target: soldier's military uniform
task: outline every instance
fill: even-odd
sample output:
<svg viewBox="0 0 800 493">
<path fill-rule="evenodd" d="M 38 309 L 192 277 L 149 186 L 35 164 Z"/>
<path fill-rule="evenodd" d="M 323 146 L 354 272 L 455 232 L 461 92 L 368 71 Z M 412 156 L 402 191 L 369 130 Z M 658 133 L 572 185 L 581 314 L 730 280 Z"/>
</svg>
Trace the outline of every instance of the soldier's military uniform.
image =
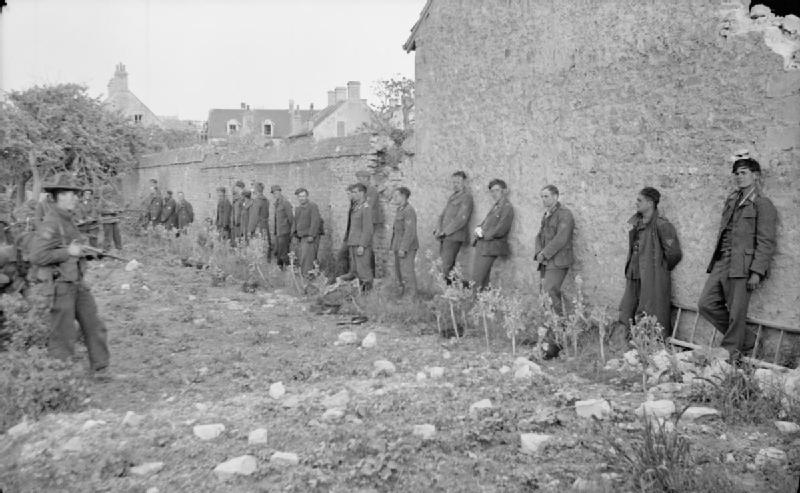
<svg viewBox="0 0 800 493">
<path fill-rule="evenodd" d="M 514 219 L 514 210 L 507 197 L 503 197 L 495 203 L 480 226 L 483 234 L 477 240 L 473 268 L 473 279 L 478 290 L 484 290 L 489 284 L 492 265 L 497 257 L 507 257 L 510 253 L 510 248 L 508 242 L 508 235 Z"/>
<path fill-rule="evenodd" d="M 217 203 L 216 215 L 214 224 L 222 238 L 226 239 L 230 236 L 231 230 L 232 204 L 224 195 Z M 224 194 L 226 189 L 222 188 L 217 189 Z"/>
<path fill-rule="evenodd" d="M 147 219 L 147 223 L 154 226 L 158 223 L 160 219 L 163 202 L 160 192 L 157 187 L 148 197 L 146 203 Z"/>
<path fill-rule="evenodd" d="M 95 371 L 105 369 L 109 363 L 109 355 L 106 326 L 99 318 L 95 300 L 83 278 L 86 267 L 86 258 L 69 256 L 67 247 L 70 243 L 83 241 L 82 235 L 72 220 L 72 213 L 55 205 L 47 214 L 32 241 L 30 256 L 31 262 L 38 266 L 38 278 L 47 284 L 47 289 L 53 296 L 50 314 L 51 332 L 48 344 L 48 352 L 54 357 L 66 359 L 74 354 L 74 345 L 77 338 L 75 324 L 77 320 L 88 350 L 91 369 Z M 47 184 L 42 188 L 53 193 L 64 190 L 81 191 L 66 175 L 56 175 L 52 183 Z"/>
<path fill-rule="evenodd" d="M 185 198 L 176 202 L 176 210 L 177 226 L 180 230 L 184 230 L 190 224 L 194 221 L 193 207 Z"/>
<path fill-rule="evenodd" d="M 269 226 L 269 201 L 263 193 L 263 184 L 257 183 L 255 187 L 255 194 L 253 198 L 253 204 L 250 209 L 248 229 L 250 237 L 259 234 L 266 240 L 268 251 L 271 244 L 271 236 Z"/>
<path fill-rule="evenodd" d="M 170 192 L 168 193 L 166 198 L 164 199 L 159 219 L 159 223 L 169 230 L 175 227 L 177 221 L 175 215 L 176 207 L 176 203 Z"/>
<path fill-rule="evenodd" d="M 293 212 L 291 203 L 282 196 L 276 199 L 274 206 L 275 215 L 274 220 L 275 255 L 278 266 L 282 269 L 289 264 L 288 253 L 289 255 L 291 240 L 291 235 L 293 227 Z M 278 191 L 281 189 L 273 187 L 274 191 Z"/>
<path fill-rule="evenodd" d="M 241 192 L 234 191 L 233 199 L 231 205 L 231 217 L 230 221 L 231 227 L 231 243 L 235 246 L 238 239 L 242 234 L 241 220 L 243 197 Z M 245 187 L 243 183 L 239 182 L 241 188 Z"/>
<path fill-rule="evenodd" d="M 538 265 L 541 281 L 541 291 L 549 295 L 552 301 L 554 311 L 558 314 L 562 314 L 561 286 L 570 267 L 574 263 L 573 246 L 574 219 L 570 210 L 556 202 L 554 206 L 546 212 L 541 221 L 541 226 L 536 238 L 535 257 L 540 253 L 545 257 Z"/>
<path fill-rule="evenodd" d="M 455 264 L 459 252 L 464 242 L 468 241 L 469 233 L 469 223 L 473 210 L 473 197 L 465 187 L 464 190 L 451 194 L 443 211 L 438 220 L 437 227 L 440 243 L 440 251 L 443 274 L 449 285 L 450 283 L 449 275 Z"/>
<path fill-rule="evenodd" d="M 299 261 L 302 274 L 306 277 L 313 268 L 317 257 L 321 225 L 321 218 L 318 207 L 314 202 L 308 201 L 306 204 L 297 206 L 294 211 L 293 236 L 298 239 Z"/>
<path fill-rule="evenodd" d="M 357 277 L 362 283 L 365 289 L 370 289 L 373 281 L 374 275 L 372 268 L 371 258 L 373 254 L 372 246 L 373 234 L 373 227 L 372 210 L 367 201 L 365 200 L 353 206 L 350 215 L 350 228 L 348 234 L 347 242 L 349 253 L 350 270 L 349 275 L 352 277 Z M 359 247 L 363 248 L 362 255 L 357 254 Z"/>
<path fill-rule="evenodd" d="M 120 230 L 120 208 L 112 198 L 113 191 L 110 187 L 102 189 L 98 206 L 103 235 L 103 250 L 110 250 L 112 246 L 118 250 L 122 250 L 122 242 Z"/>
<path fill-rule="evenodd" d="M 415 297 L 417 290 L 417 285 L 415 271 L 415 259 L 419 246 L 417 230 L 417 218 L 415 210 L 411 204 L 407 203 L 397 208 L 394 220 L 390 248 L 394 255 L 395 274 L 401 296 Z M 400 252 L 404 252 L 402 257 Z"/>
</svg>

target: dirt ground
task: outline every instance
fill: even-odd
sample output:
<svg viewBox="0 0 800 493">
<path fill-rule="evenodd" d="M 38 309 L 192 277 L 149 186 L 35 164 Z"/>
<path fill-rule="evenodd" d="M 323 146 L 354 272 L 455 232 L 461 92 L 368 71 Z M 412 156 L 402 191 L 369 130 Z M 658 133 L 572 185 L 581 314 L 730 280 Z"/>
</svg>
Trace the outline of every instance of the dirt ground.
<svg viewBox="0 0 800 493">
<path fill-rule="evenodd" d="M 481 334 L 473 333 L 460 342 L 439 338 L 434 326 L 336 325 L 349 320 L 349 315 L 313 315 L 306 301 L 286 289 L 269 292 L 244 293 L 236 282 L 213 288 L 207 273 L 180 266 L 180 260 L 134 247 L 126 253 L 143 263 L 138 270 L 126 273 L 121 262 L 94 263 L 89 279 L 108 327 L 115 381 L 91 384 L 92 396 L 81 413 L 46 415 L 21 437 L 0 436 L 0 484 L 3 492 L 90 492 L 427 491 L 575 491 L 627 491 L 628 472 L 608 458 L 605 436 L 634 436 L 640 424 L 633 412 L 643 399 L 637 376 L 606 372 L 598 362 L 562 359 L 540 362 L 546 376 L 517 380 L 502 367 L 514 367 L 509 344 L 497 336 L 492 353 L 486 351 Z M 751 465 L 762 447 L 800 448 L 800 437 L 781 435 L 773 425 L 728 427 L 719 420 L 678 424 L 690 439 L 696 464 L 712 465 L 735 479 L 744 491 L 794 491 L 795 485 L 783 471 L 760 471 Z M 600 424 L 576 416 L 574 400 L 603 397 L 613 405 L 613 418 Z M 254 474 L 222 480 L 213 471 L 219 463 L 248 453 L 258 460 Z M 553 434 L 545 450 L 533 455 L 522 452 L 520 433 Z M 374 348 L 335 344 L 341 331 L 352 330 L 361 338 L 372 331 L 378 340 Z M 226 431 L 212 440 L 202 441 L 193 434 L 193 425 L 223 423 Z M 160 472 L 139 476 L 130 467 L 150 462 L 164 462 Z M 298 454 L 299 464 L 289 465 L 269 462 L 278 451 Z M 262 427 L 269 433 L 266 444 L 248 444 L 248 433 Z M 376 375 L 374 361 L 390 360 L 397 369 L 392 375 Z M 432 424 L 437 431 L 426 440 L 412 433 L 415 425 Z M 490 399 L 493 408 L 471 413 L 470 405 L 482 399 Z M 277 399 L 269 396 L 269 387 L 281 381 L 287 393 Z M 343 416 L 321 417 L 332 406 L 344 409 Z M 441 378 L 430 375 L 432 366 L 445 369 Z M 129 411 L 141 420 L 122 424 Z M 532 356 L 530 348 L 522 347 L 521 355 Z"/>
</svg>

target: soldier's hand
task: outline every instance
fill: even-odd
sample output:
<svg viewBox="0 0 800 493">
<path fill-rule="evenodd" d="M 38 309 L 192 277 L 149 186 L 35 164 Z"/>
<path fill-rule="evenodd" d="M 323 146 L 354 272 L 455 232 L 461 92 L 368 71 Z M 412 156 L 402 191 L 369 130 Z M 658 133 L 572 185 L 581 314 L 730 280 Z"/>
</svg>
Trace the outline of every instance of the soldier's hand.
<svg viewBox="0 0 800 493">
<path fill-rule="evenodd" d="M 358 246 L 356 252 L 356 253 L 358 256 L 362 256 L 364 253 L 364 247 L 362 246 Z"/>
<path fill-rule="evenodd" d="M 307 238 L 307 242 L 309 243 L 313 243 L 314 241 L 314 237 L 312 236 L 308 236 Z"/>
<path fill-rule="evenodd" d="M 72 243 L 68 246 L 67 250 L 69 255 L 71 256 L 75 256 L 76 257 L 81 256 L 82 252 L 82 246 L 76 243 Z"/>
<path fill-rule="evenodd" d="M 407 253 L 405 250 L 401 250 L 399 251 L 398 252 L 398 256 L 401 258 L 405 258 Z"/>
<path fill-rule="evenodd" d="M 754 272 L 750 276 L 747 282 L 747 289 L 748 291 L 752 291 L 758 288 L 760 283 L 761 278 L 760 275 Z"/>
</svg>

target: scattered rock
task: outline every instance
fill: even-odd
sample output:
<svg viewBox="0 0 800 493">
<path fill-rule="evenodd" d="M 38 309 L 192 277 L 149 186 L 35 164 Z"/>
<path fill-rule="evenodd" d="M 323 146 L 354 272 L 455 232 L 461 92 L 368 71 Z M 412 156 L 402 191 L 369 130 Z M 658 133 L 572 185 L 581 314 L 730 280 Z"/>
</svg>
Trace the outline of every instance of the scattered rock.
<svg viewBox="0 0 800 493">
<path fill-rule="evenodd" d="M 130 468 L 129 472 L 133 475 L 140 476 L 148 476 L 157 473 L 163 469 L 164 463 L 162 462 L 149 462 Z"/>
<path fill-rule="evenodd" d="M 640 417 L 645 416 L 656 418 L 667 418 L 675 413 L 676 409 L 673 401 L 669 400 L 658 400 L 654 401 L 646 401 L 635 410 L 635 414 Z"/>
<path fill-rule="evenodd" d="M 416 373 L 416 380 L 419 382 L 421 382 L 427 379 L 427 375 L 423 372 L 421 371 Z"/>
<path fill-rule="evenodd" d="M 250 455 L 243 455 L 219 464 L 214 470 L 215 473 L 219 479 L 225 481 L 237 475 L 243 475 L 248 476 L 254 473 L 257 468 L 257 461 L 255 457 Z"/>
<path fill-rule="evenodd" d="M 751 7 L 750 12 L 750 17 L 755 19 L 756 18 L 770 16 L 772 13 L 769 7 L 767 7 L 761 4 L 758 4 Z"/>
<path fill-rule="evenodd" d="M 396 371 L 395 365 L 389 361 L 385 360 L 378 360 L 373 363 L 374 369 L 373 376 L 392 376 Z"/>
<path fill-rule="evenodd" d="M 377 340 L 376 336 L 372 331 L 365 336 L 361 342 L 361 347 L 364 348 L 372 348 L 376 346 Z"/>
<path fill-rule="evenodd" d="M 785 452 L 779 449 L 772 447 L 760 449 L 756 456 L 754 462 L 757 468 L 776 467 L 783 466 L 787 461 L 787 456 Z"/>
<path fill-rule="evenodd" d="M 604 399 L 590 399 L 588 400 L 575 401 L 575 409 L 578 416 L 585 419 L 595 418 L 601 420 L 611 417 L 612 409 L 608 401 Z"/>
<path fill-rule="evenodd" d="M 131 286 L 127 283 L 125 283 L 120 286 L 120 289 L 124 291 L 125 290 L 129 290 Z"/>
<path fill-rule="evenodd" d="M 725 459 L 725 463 L 735 463 L 736 461 L 736 459 L 733 453 L 727 453 Z"/>
<path fill-rule="evenodd" d="M 605 367 L 604 365 L 604 369 L 610 371 L 614 371 L 619 370 L 622 366 L 622 362 L 618 359 L 614 358 L 607 361 Z"/>
<path fill-rule="evenodd" d="M 133 426 L 131 427 L 136 427 L 140 425 L 144 419 L 144 416 L 138 415 L 132 411 L 128 411 L 125 415 L 122 421 L 122 425 Z"/>
<path fill-rule="evenodd" d="M 191 301 L 195 301 L 197 298 L 197 296 L 193 295 L 188 295 L 188 300 Z"/>
<path fill-rule="evenodd" d="M 553 436 L 554 435 L 531 433 L 524 433 L 520 435 L 522 451 L 527 454 L 537 454 L 541 452 L 545 449 L 548 442 L 552 440 Z"/>
<path fill-rule="evenodd" d="M 503 365 L 505 366 L 502 366 L 498 369 L 499 373 L 504 375 L 505 374 L 509 373 L 511 370 L 511 368 L 507 366 Z"/>
<path fill-rule="evenodd" d="M 451 354 L 448 350 L 444 350 L 442 354 L 442 358 L 446 360 L 447 360 L 451 358 Z"/>
<path fill-rule="evenodd" d="M 334 394 L 324 398 L 321 402 L 322 406 L 327 409 L 336 408 L 345 409 L 347 406 L 350 400 L 349 392 L 346 390 L 342 390 Z"/>
<path fill-rule="evenodd" d="M 520 357 L 515 360 L 513 365 L 514 373 L 514 379 L 529 379 L 535 376 L 540 376 L 544 374 L 540 366 L 523 357 Z"/>
<path fill-rule="evenodd" d="M 352 345 L 358 343 L 358 336 L 355 332 L 351 331 L 342 331 L 338 336 L 337 340 L 335 344 L 338 345 Z"/>
<path fill-rule="evenodd" d="M 299 459 L 296 453 L 280 452 L 275 452 L 270 459 L 271 464 L 281 465 L 292 466 L 299 464 Z"/>
<path fill-rule="evenodd" d="M 285 395 L 286 390 L 282 382 L 275 382 L 270 385 L 268 393 L 271 398 L 275 399 L 279 399 Z"/>
<path fill-rule="evenodd" d="M 488 399 L 482 399 L 470 405 L 469 409 L 470 413 L 475 414 L 479 413 L 481 410 L 490 409 L 493 407 L 491 401 Z"/>
<path fill-rule="evenodd" d="M 194 407 L 195 407 L 196 410 L 202 413 L 207 411 L 209 407 L 207 404 L 203 403 L 195 403 Z"/>
<path fill-rule="evenodd" d="M 783 421 L 775 421 L 774 423 L 777 428 L 781 433 L 786 434 L 791 434 L 800 432 L 800 425 L 793 422 Z"/>
<path fill-rule="evenodd" d="M 301 399 L 297 396 L 292 395 L 282 400 L 282 406 L 286 408 L 292 408 L 296 407 L 300 405 Z"/>
<path fill-rule="evenodd" d="M 698 406 L 691 406 L 685 410 L 681 416 L 682 420 L 694 421 L 698 421 L 702 419 L 717 417 L 720 415 L 720 412 L 714 408 Z"/>
<path fill-rule="evenodd" d="M 345 410 L 338 408 L 332 408 L 325 411 L 320 419 L 322 422 L 329 423 L 334 423 L 338 422 L 342 420 L 345 414 Z"/>
<path fill-rule="evenodd" d="M 626 364 L 630 366 L 639 366 L 640 364 L 638 354 L 636 350 L 630 350 L 623 354 L 623 359 Z"/>
<path fill-rule="evenodd" d="M 264 428 L 258 428 L 248 433 L 248 443 L 253 445 L 258 444 L 266 444 L 268 441 L 268 431 Z"/>
<path fill-rule="evenodd" d="M 131 259 L 126 265 L 124 269 L 125 271 L 130 272 L 135 270 L 139 268 L 141 264 L 137 261 L 135 259 Z"/>
<path fill-rule="evenodd" d="M 229 310 L 234 311 L 242 311 L 244 308 L 242 304 L 237 301 L 231 301 L 226 304 L 226 308 Z"/>
<path fill-rule="evenodd" d="M 435 426 L 431 424 L 422 424 L 420 425 L 415 425 L 413 429 L 413 435 L 418 436 L 425 440 L 433 438 L 435 434 L 436 430 Z"/>
<path fill-rule="evenodd" d="M 432 379 L 436 379 L 441 378 L 444 376 L 445 370 L 443 367 L 437 367 L 439 366 L 435 367 L 432 367 L 428 368 L 428 374 Z"/>
<path fill-rule="evenodd" d="M 82 431 L 86 431 L 97 426 L 104 425 L 106 424 L 106 422 L 101 420 L 96 420 L 88 419 L 82 426 Z"/>
<path fill-rule="evenodd" d="M 62 449 L 69 452 L 81 452 L 83 449 L 83 442 L 80 437 L 71 437 L 62 447 Z"/>
<path fill-rule="evenodd" d="M 205 325 L 207 321 L 207 319 L 203 318 L 195 318 L 197 319 L 193 319 L 193 325 L 197 327 L 201 327 Z"/>
<path fill-rule="evenodd" d="M 193 427 L 193 434 L 197 437 L 202 440 L 211 440 L 216 438 L 224 432 L 226 428 L 223 424 L 219 423 L 215 423 L 213 424 L 201 425 L 197 425 Z"/>
<path fill-rule="evenodd" d="M 24 435 L 30 432 L 33 428 L 24 418 L 23 421 L 12 427 L 7 430 L 8 435 L 14 438 Z"/>
<path fill-rule="evenodd" d="M 159 489 L 156 487 L 151 487 L 147 489 L 145 493 L 159 493 Z"/>
</svg>

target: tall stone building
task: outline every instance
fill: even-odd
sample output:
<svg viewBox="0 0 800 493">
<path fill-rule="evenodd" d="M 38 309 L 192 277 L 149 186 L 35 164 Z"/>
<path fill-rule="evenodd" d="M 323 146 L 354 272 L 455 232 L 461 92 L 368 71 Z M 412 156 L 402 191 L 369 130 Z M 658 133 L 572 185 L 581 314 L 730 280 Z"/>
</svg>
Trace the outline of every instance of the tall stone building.
<svg viewBox="0 0 800 493">
<path fill-rule="evenodd" d="M 580 275 L 590 301 L 615 306 L 623 292 L 628 220 L 633 213 L 636 194 L 643 186 L 656 186 L 663 193 L 662 213 L 675 224 L 686 255 L 674 273 L 674 299 L 695 306 L 704 282 L 724 199 L 732 190 L 730 155 L 744 147 L 763 164 L 765 194 L 774 201 L 780 215 L 778 250 L 769 279 L 753 296 L 751 315 L 796 326 L 800 317 L 800 92 L 800 23 L 795 15 L 777 16 L 761 5 L 750 9 L 748 2 L 679 0 L 646 3 L 639 0 L 510 0 L 429 0 L 404 47 L 416 55 L 416 155 L 413 163 L 402 169 L 420 219 L 419 232 L 430 231 L 448 195 L 445 178 L 457 168 L 468 172 L 477 204 L 473 222 L 483 219 L 490 205 L 486 184 L 495 177 L 507 180 L 517 213 L 512 234 L 512 259 L 498 266 L 494 282 L 525 287 L 534 295 L 538 292 L 538 277 L 533 260 L 534 239 L 543 213 L 538 191 L 551 182 L 562 191 L 561 199 L 576 215 L 576 254 L 578 261 L 569 278 Z M 437 249 L 431 235 L 422 235 L 422 249 Z M 471 249 L 463 250 L 461 261 L 469 266 Z"/>
<path fill-rule="evenodd" d="M 154 126 L 163 127 L 161 120 L 134 94 L 130 90 L 128 86 L 128 74 L 124 64 L 120 63 L 116 67 L 114 75 L 108 84 L 108 93 L 105 102 L 111 109 L 118 111 L 135 123 L 145 126 Z"/>
</svg>

